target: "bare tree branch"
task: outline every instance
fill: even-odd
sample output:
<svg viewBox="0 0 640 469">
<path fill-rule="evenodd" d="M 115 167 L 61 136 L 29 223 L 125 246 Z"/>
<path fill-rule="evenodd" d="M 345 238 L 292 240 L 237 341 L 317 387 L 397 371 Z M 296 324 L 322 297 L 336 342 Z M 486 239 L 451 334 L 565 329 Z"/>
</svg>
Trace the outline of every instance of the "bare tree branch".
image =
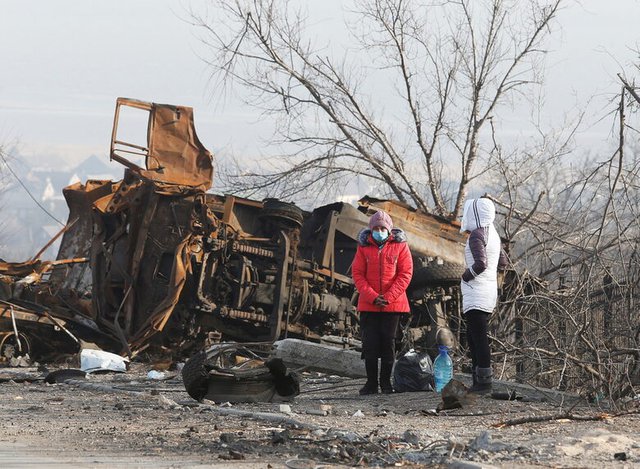
<svg viewBox="0 0 640 469">
<path fill-rule="evenodd" d="M 282 175 L 286 168 L 317 173 L 308 180 L 327 188 L 325 178 L 341 177 L 352 167 L 360 168 L 352 176 L 363 178 L 398 199 L 445 216 L 457 217 L 470 182 L 485 171 L 475 171 L 478 155 L 485 145 L 480 136 L 484 124 L 508 95 L 536 82 L 528 57 L 543 52 L 541 47 L 561 0 L 542 3 L 535 2 L 527 8 L 512 0 L 480 0 L 472 4 L 466 0 L 449 1 L 437 4 L 396 0 L 358 0 L 356 6 L 362 57 L 345 55 L 337 59 L 308 39 L 306 19 L 290 2 L 273 0 L 218 1 L 219 22 L 193 12 L 192 21 L 203 33 L 203 40 L 214 56 L 208 60 L 219 83 L 227 86 L 238 85 L 249 91 L 251 104 L 278 120 L 279 143 L 283 149 L 281 169 L 270 175 L 279 183 L 259 186 L 286 191 Z M 253 171 L 236 189 L 255 191 L 254 178 L 268 178 L 270 173 Z M 389 89 L 382 100 L 371 93 L 373 82 Z M 386 113 L 384 109 L 395 98 L 393 105 L 401 119 Z M 325 163 L 315 166 L 301 163 L 317 157 Z M 324 172 L 327 163 L 341 167 L 341 171 Z M 445 194 L 446 187 L 457 187 L 454 194 Z M 369 165 L 370 171 L 361 170 L 362 165 Z M 338 144 L 344 151 L 332 151 Z"/>
</svg>

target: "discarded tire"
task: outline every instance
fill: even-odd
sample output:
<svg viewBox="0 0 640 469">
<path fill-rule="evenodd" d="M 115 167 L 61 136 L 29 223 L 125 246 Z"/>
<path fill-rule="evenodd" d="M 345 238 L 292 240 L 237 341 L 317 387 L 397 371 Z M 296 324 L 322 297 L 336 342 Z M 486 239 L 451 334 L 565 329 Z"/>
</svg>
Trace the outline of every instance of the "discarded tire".
<svg viewBox="0 0 640 469">
<path fill-rule="evenodd" d="M 464 271 L 464 267 L 458 264 L 451 263 L 435 264 L 436 263 L 420 268 L 414 271 L 411 283 L 409 289 L 436 286 L 449 286 L 459 284 L 462 275 Z"/>
<path fill-rule="evenodd" d="M 189 359 L 185 364 L 182 370 L 182 376 L 184 385 L 187 392 L 192 398 L 199 401 L 203 399 L 207 393 L 208 389 L 209 379 L 208 370 L 206 365 L 207 361 L 207 355 L 205 351 L 201 351 Z"/>
<path fill-rule="evenodd" d="M 280 402 L 292 398 L 299 393 L 299 379 L 295 373 L 289 373 L 281 359 L 275 358 L 269 360 L 260 366 L 245 369 L 229 368 L 222 367 L 222 362 L 229 363 L 229 357 L 223 357 L 224 352 L 233 352 L 242 347 L 219 345 L 200 352 L 186 362 L 182 370 L 183 383 L 188 394 L 193 398 L 199 401 L 206 399 L 217 402 Z"/>
</svg>

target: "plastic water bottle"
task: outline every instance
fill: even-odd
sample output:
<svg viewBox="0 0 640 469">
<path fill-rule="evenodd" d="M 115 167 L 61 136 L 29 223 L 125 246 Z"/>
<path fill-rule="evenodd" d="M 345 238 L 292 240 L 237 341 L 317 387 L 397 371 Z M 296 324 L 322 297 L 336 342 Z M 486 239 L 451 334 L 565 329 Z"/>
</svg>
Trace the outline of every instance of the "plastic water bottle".
<svg viewBox="0 0 640 469">
<path fill-rule="evenodd" d="M 439 354 L 436 358 L 433 365 L 435 385 L 435 391 L 440 393 L 453 376 L 453 364 L 448 352 L 448 347 L 440 344 L 439 349 Z"/>
</svg>

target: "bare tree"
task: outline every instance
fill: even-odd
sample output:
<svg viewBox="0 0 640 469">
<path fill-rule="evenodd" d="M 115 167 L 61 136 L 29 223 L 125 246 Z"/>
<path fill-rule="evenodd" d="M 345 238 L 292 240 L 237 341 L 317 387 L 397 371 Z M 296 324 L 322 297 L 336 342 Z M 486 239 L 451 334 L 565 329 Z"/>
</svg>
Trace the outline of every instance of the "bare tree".
<svg viewBox="0 0 640 469">
<path fill-rule="evenodd" d="M 203 31 L 202 38 L 213 54 L 209 60 L 215 78 L 223 85 L 238 85 L 248 91 L 248 102 L 277 120 L 275 142 L 282 144 L 284 155 L 250 171 L 245 168 L 231 176 L 236 190 L 251 196 L 260 193 L 285 197 L 343 186 L 356 176 L 381 189 L 383 193 L 423 209 L 432 208 L 437 214 L 458 217 L 470 183 L 485 171 L 479 161 L 492 152 L 496 135 L 488 130 L 488 123 L 498 118 L 503 105 L 539 81 L 539 62 L 544 52 L 543 45 L 563 1 L 476 0 L 426 1 L 410 0 L 354 0 L 351 29 L 359 50 L 330 55 L 330 43 L 322 47 L 312 42 L 305 16 L 285 0 L 217 1 L 216 19 L 201 12 L 192 13 L 193 22 Z"/>
<path fill-rule="evenodd" d="M 519 379 L 561 389 L 579 390 L 594 401 L 608 397 L 615 399 L 635 394 L 640 382 L 640 320 L 636 312 L 639 300 L 638 251 L 640 236 L 640 197 L 638 179 L 640 156 L 638 140 L 637 107 L 640 102 L 636 88 L 621 77 L 624 86 L 613 103 L 618 142 L 608 155 L 599 155 L 574 167 L 558 165 L 556 158 L 536 158 L 541 163 L 537 169 L 527 167 L 525 162 L 520 163 L 521 173 L 511 170 L 518 157 L 497 166 L 508 183 L 496 201 L 502 208 L 506 229 L 519 244 L 518 251 L 519 274 L 510 285 L 494 324 L 494 336 L 498 359 L 505 375 L 515 374 Z M 545 161 L 553 162 L 554 166 L 545 165 Z"/>
</svg>

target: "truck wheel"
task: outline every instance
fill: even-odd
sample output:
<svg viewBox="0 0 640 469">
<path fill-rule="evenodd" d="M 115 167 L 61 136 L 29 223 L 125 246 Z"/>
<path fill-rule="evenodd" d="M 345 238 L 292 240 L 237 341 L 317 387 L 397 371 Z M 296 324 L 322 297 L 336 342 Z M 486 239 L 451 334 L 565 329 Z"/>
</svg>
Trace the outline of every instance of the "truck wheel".
<svg viewBox="0 0 640 469">
<path fill-rule="evenodd" d="M 185 364 L 182 370 L 182 376 L 184 385 L 187 392 L 191 397 L 198 401 L 202 400 L 208 391 L 209 377 L 206 364 L 207 360 L 207 355 L 205 351 L 201 351 L 189 359 Z"/>
<path fill-rule="evenodd" d="M 451 263 L 435 264 L 420 268 L 415 271 L 414 272 L 411 283 L 409 287 L 411 289 L 434 286 L 449 286 L 459 284 L 462 275 L 465 269 L 464 267 L 458 264 Z"/>
<path fill-rule="evenodd" d="M 302 210 L 293 203 L 284 202 L 277 199 L 269 198 L 263 201 L 263 209 L 259 216 L 261 218 L 271 218 L 299 228 L 304 224 L 304 215 Z"/>
<path fill-rule="evenodd" d="M 32 355 L 31 346 L 29 339 L 26 335 L 21 332 L 18 333 L 19 343 L 16 339 L 16 335 L 12 332 L 4 336 L 0 342 L 0 358 L 6 360 L 13 358 L 18 358 L 19 356 Z"/>
</svg>

